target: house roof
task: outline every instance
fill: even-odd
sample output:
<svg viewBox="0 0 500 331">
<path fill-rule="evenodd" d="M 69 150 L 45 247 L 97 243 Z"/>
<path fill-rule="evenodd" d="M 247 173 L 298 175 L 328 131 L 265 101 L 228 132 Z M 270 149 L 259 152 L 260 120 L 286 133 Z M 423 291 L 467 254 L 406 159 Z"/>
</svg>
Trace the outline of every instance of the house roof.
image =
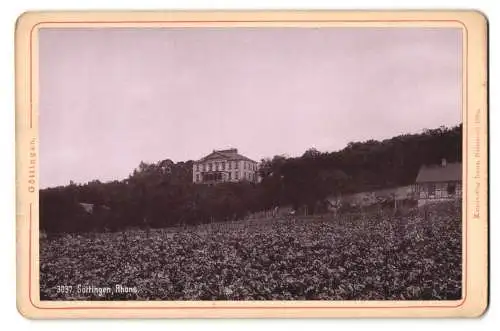
<svg viewBox="0 0 500 331">
<path fill-rule="evenodd" d="M 211 159 L 216 159 L 237 160 L 243 160 L 252 162 L 256 162 L 238 153 L 238 150 L 233 148 L 234 149 L 219 150 L 215 150 L 211 153 L 198 161 L 199 162 L 205 161 Z"/>
<path fill-rule="evenodd" d="M 420 169 L 418 175 L 416 179 L 416 183 L 433 182 L 443 182 L 458 181 L 462 181 L 462 163 L 449 163 L 444 166 L 440 165 L 435 165 L 429 166 L 423 165 Z"/>
<path fill-rule="evenodd" d="M 79 204 L 85 211 L 86 212 L 90 214 L 94 213 L 93 212 L 94 204 L 86 203 L 79 203 Z"/>
</svg>

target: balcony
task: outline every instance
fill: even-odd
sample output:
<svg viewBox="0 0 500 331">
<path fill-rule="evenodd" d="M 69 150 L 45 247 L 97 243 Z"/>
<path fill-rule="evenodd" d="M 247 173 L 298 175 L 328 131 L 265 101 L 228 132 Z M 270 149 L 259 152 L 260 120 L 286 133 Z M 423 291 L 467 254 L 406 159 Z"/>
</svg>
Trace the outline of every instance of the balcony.
<svg viewBox="0 0 500 331">
<path fill-rule="evenodd" d="M 202 172 L 201 175 L 201 182 L 204 183 L 210 184 L 215 183 L 219 183 L 228 181 L 228 172 L 224 171 L 208 171 L 206 172 Z"/>
</svg>

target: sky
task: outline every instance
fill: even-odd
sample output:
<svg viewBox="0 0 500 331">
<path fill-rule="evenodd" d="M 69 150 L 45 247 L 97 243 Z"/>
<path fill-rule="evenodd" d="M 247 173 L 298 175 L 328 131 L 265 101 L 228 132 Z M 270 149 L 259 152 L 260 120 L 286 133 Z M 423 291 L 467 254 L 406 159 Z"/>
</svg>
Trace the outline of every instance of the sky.
<svg viewBox="0 0 500 331">
<path fill-rule="evenodd" d="M 141 161 L 149 162 L 170 159 L 174 162 L 199 159 L 216 149 L 238 148 L 239 153 L 257 161 L 276 155 L 298 156 L 313 147 L 321 151 L 340 150 L 352 141 L 381 140 L 405 133 L 417 133 L 426 128 L 457 125 L 461 122 L 462 60 L 462 34 L 459 28 L 326 28 L 42 28 L 39 40 L 39 59 L 40 187 L 67 185 L 71 181 L 82 183 L 97 179 L 103 181 L 126 178 Z"/>
</svg>

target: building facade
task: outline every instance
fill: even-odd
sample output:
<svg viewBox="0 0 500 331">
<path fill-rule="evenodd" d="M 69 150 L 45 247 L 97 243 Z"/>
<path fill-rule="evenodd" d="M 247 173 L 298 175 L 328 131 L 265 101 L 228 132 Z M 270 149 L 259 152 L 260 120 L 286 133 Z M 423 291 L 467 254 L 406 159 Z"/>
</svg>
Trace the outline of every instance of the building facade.
<svg viewBox="0 0 500 331">
<path fill-rule="evenodd" d="M 259 182 L 258 169 L 258 163 L 238 153 L 238 149 L 234 149 L 218 150 L 214 150 L 212 153 L 193 163 L 193 182 L 201 184 L 213 184 L 225 182 L 238 182 L 242 181 L 255 182 Z"/>
<path fill-rule="evenodd" d="M 413 187 L 415 195 L 418 200 L 418 207 L 429 203 L 450 200 L 460 199 L 462 196 L 462 163 L 449 163 L 443 158 L 441 165 L 425 165 L 421 167 Z"/>
</svg>

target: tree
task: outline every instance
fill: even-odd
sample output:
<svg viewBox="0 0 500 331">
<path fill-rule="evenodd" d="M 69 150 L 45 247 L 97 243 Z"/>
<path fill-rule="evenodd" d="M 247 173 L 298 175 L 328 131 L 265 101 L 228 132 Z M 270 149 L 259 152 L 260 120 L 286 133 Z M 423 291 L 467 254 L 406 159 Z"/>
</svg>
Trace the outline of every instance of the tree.
<svg viewBox="0 0 500 331">
<path fill-rule="evenodd" d="M 310 148 L 301 156 L 304 158 L 317 158 L 322 155 L 321 154 L 316 148 Z"/>
</svg>

